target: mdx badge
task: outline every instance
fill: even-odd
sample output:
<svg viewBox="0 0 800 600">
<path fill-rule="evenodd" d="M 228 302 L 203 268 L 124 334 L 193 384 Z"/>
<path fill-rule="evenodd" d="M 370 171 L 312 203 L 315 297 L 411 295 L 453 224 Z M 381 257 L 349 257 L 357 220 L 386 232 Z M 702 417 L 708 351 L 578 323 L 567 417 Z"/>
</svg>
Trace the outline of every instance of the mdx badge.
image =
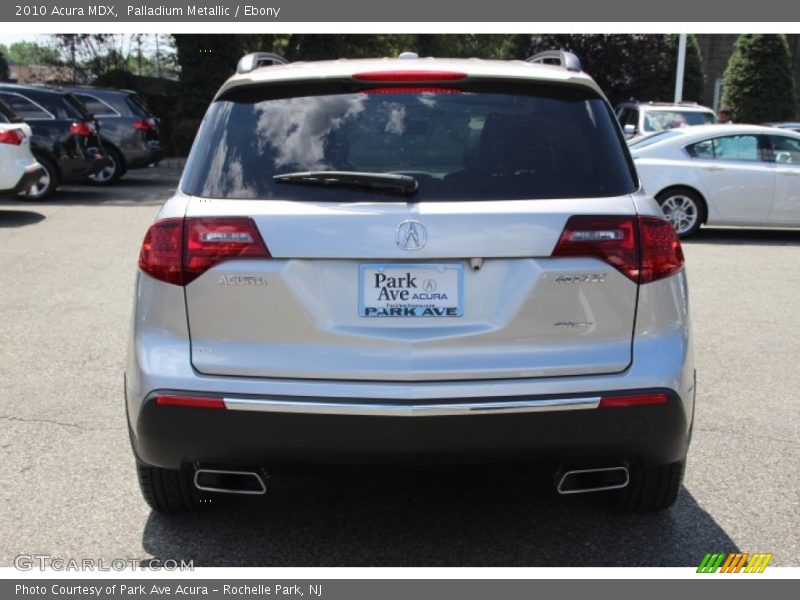
<svg viewBox="0 0 800 600">
<path fill-rule="evenodd" d="M 267 281 L 263 277 L 255 276 L 229 275 L 221 275 L 218 280 L 218 285 L 239 286 L 267 286 Z"/>
<path fill-rule="evenodd" d="M 553 279 L 553 283 L 605 283 L 606 273 L 591 273 L 589 274 L 558 274 Z"/>
<path fill-rule="evenodd" d="M 396 232 L 396 242 L 398 247 L 405 250 L 413 251 L 422 249 L 425 245 L 427 241 L 427 228 L 419 221 L 408 220 L 400 223 Z"/>
</svg>

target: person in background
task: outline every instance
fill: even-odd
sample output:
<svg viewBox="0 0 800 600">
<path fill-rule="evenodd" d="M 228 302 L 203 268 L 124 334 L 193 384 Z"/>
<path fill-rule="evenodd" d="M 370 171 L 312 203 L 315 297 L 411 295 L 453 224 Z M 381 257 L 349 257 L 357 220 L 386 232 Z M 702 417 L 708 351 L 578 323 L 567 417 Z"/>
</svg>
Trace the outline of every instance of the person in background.
<svg viewBox="0 0 800 600">
<path fill-rule="evenodd" d="M 721 108 L 718 113 L 718 124 L 733 124 L 731 110 L 727 108 Z"/>
</svg>

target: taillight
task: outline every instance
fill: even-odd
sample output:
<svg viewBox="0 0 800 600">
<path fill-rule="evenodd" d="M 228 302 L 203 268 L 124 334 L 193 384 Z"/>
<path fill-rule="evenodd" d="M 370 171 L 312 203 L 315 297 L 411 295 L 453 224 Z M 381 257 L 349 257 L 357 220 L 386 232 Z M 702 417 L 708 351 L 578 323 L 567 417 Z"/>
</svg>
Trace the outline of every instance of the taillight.
<svg viewBox="0 0 800 600">
<path fill-rule="evenodd" d="M 605 261 L 634 281 L 638 280 L 639 268 L 638 230 L 635 217 L 615 216 L 581 216 L 572 216 L 567 222 L 552 256 L 564 257 L 569 256 L 593 256 Z"/>
<path fill-rule="evenodd" d="M 414 70 L 398 70 L 396 71 L 383 71 L 363 72 L 354 74 L 352 78 L 357 81 L 368 82 L 405 83 L 443 81 L 454 81 L 466 79 L 467 74 L 462 72 L 444 71 Z"/>
<path fill-rule="evenodd" d="M 156 404 L 164 406 L 176 406 L 202 408 L 225 409 L 226 407 L 223 399 L 214 397 L 205 397 L 174 395 L 158 395 L 156 398 Z"/>
<path fill-rule="evenodd" d="M 154 128 L 149 119 L 138 119 L 133 121 L 132 125 L 134 129 L 142 131 L 148 131 Z"/>
<path fill-rule="evenodd" d="M 612 396 L 602 397 L 598 408 L 622 408 L 636 406 L 666 404 L 668 401 L 668 395 L 661 393 L 654 393 L 652 394 L 643 394 L 623 396 Z"/>
<path fill-rule="evenodd" d="M 21 145 L 25 138 L 25 132 L 21 129 L 9 129 L 11 130 L 0 131 L 0 143 L 4 144 L 17 145 Z"/>
<path fill-rule="evenodd" d="M 618 216 L 595 216 L 582 215 L 570 217 L 567 223 L 552 256 L 590 256 L 598 258 L 608 263 L 633 281 L 642 284 L 658 280 L 676 273 L 683 267 L 684 259 L 677 233 L 672 225 L 663 218 L 643 216 L 634 217 Z"/>
<path fill-rule="evenodd" d="M 94 126 L 92 123 L 80 121 L 79 122 L 75 121 L 70 126 L 70 133 L 77 136 L 86 137 L 93 135 L 96 131 Z"/>
<path fill-rule="evenodd" d="M 218 263 L 232 258 L 269 258 L 270 255 L 252 219 L 246 218 L 187 218 L 185 223 L 184 281 L 184 286 Z"/>
<path fill-rule="evenodd" d="M 222 261 L 237 258 L 270 258 L 269 253 L 252 219 L 236 217 L 218 218 L 179 218 L 165 219 L 152 225 L 145 236 L 139 259 L 140 269 L 157 279 L 177 285 L 187 285 L 203 273 Z"/>
<path fill-rule="evenodd" d="M 139 268 L 158 280 L 177 285 L 183 285 L 182 256 L 183 218 L 171 218 L 157 222 L 150 227 L 143 242 L 139 259 Z"/>
<path fill-rule="evenodd" d="M 673 225 L 663 218 L 639 216 L 639 222 L 641 254 L 640 283 L 646 283 L 664 278 L 677 272 L 684 266 L 684 258 L 681 245 L 676 231 Z"/>
</svg>

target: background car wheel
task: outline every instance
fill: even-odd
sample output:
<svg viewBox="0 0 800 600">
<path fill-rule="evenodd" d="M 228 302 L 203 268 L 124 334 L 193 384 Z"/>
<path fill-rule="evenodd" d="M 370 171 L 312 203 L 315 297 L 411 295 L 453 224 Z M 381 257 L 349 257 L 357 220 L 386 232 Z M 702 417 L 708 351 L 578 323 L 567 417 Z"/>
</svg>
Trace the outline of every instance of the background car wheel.
<svg viewBox="0 0 800 600">
<path fill-rule="evenodd" d="M 33 201 L 45 199 L 55 191 L 59 183 L 57 170 L 54 164 L 48 159 L 37 155 L 36 159 L 42 166 L 45 172 L 38 181 L 25 191 L 19 193 L 19 197 L 24 200 L 29 200 Z"/>
<path fill-rule="evenodd" d="M 139 485 L 143 498 L 152 509 L 165 514 L 171 514 L 198 510 L 205 499 L 201 492 L 194 487 L 191 473 L 187 469 L 177 470 L 172 470 L 154 467 L 137 462 L 136 466 Z"/>
<path fill-rule="evenodd" d="M 629 485 L 625 488 L 601 494 L 597 496 L 612 507 L 623 511 L 643 513 L 663 511 L 671 507 L 677 499 L 682 484 L 685 465 L 685 459 L 672 464 L 652 466 L 633 465 L 629 467 L 630 481 Z"/>
<path fill-rule="evenodd" d="M 661 207 L 665 217 L 672 223 L 680 237 L 686 237 L 695 233 L 701 226 L 704 214 L 704 203 L 697 194 L 689 190 L 676 188 L 671 190 L 667 190 L 658 195 L 656 199 Z"/>
<path fill-rule="evenodd" d="M 109 164 L 95 174 L 89 176 L 89 180 L 96 185 L 110 185 L 116 183 L 125 172 L 124 165 L 124 161 L 121 155 L 113 148 L 106 148 L 106 154 Z"/>
</svg>

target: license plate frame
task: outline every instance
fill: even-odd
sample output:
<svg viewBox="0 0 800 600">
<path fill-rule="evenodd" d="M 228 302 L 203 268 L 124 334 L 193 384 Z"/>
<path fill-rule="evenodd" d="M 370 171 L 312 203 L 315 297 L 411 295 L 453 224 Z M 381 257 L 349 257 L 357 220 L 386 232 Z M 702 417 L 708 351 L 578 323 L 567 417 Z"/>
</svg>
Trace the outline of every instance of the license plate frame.
<svg viewBox="0 0 800 600">
<path fill-rule="evenodd" d="M 464 315 L 464 272 L 463 265 L 458 263 L 363 263 L 359 265 L 358 286 L 358 308 L 359 316 L 365 318 L 456 318 Z M 381 272 L 387 277 L 395 277 L 399 280 L 410 279 L 417 287 L 402 286 L 393 290 L 387 288 L 387 293 L 409 290 L 409 300 L 397 298 L 386 300 L 365 298 L 365 280 L 367 276 Z M 426 297 L 435 294 L 446 294 L 446 299 Z M 425 294 L 423 298 L 413 298 L 415 293 L 419 296 Z M 431 291 L 429 281 L 434 281 L 434 286 Z M 380 301 L 385 304 L 376 306 Z M 420 289 L 423 284 L 427 289 Z M 455 281 L 455 290 L 452 289 Z"/>
</svg>

